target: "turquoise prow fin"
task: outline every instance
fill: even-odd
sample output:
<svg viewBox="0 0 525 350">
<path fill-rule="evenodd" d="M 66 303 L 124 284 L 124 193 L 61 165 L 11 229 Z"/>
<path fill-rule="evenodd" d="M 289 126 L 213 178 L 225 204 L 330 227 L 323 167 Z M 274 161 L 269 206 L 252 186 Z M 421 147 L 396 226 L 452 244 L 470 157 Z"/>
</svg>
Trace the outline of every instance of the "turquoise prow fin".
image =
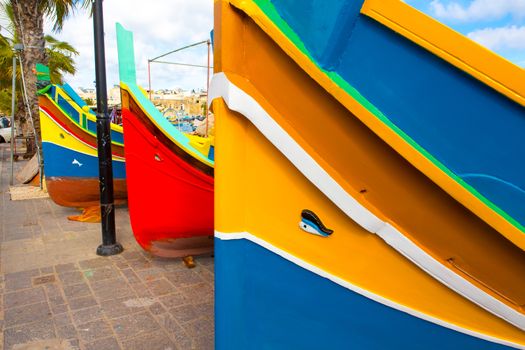
<svg viewBox="0 0 525 350">
<path fill-rule="evenodd" d="M 118 54 L 119 70 L 120 81 L 129 84 L 135 84 L 136 82 L 135 60 L 134 53 L 133 33 L 125 29 L 120 23 L 116 23 L 117 41 Z"/>
<path fill-rule="evenodd" d="M 201 153 L 194 147 L 190 143 L 190 139 L 185 134 L 181 132 L 162 115 L 143 92 L 136 82 L 136 76 L 133 37 L 133 33 L 125 29 L 120 23 L 116 23 L 119 70 L 120 80 L 121 84 L 125 84 L 126 88 L 146 113 L 149 118 L 169 137 L 187 152 L 191 154 L 197 159 L 206 164 L 213 167 L 215 162 L 205 155 Z"/>
</svg>

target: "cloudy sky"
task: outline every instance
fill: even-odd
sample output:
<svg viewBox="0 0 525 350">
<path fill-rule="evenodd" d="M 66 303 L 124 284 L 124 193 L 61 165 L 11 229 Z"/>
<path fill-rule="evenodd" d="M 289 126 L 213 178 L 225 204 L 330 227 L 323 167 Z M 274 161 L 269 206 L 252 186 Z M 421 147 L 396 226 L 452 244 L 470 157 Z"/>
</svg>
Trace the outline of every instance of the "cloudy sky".
<svg viewBox="0 0 525 350">
<path fill-rule="evenodd" d="M 208 39 L 213 23 L 213 0 L 105 0 L 104 5 L 108 83 L 108 87 L 118 83 L 118 70 L 115 31 L 115 22 L 119 22 L 135 33 L 135 49 L 138 83 L 147 88 L 147 59 L 191 43 Z M 525 0 L 404 0 L 408 3 L 519 65 L 525 67 Z M 72 44 L 81 53 L 77 60 L 78 73 L 73 77 L 67 77 L 68 82 L 75 87 L 94 87 L 94 70 L 92 21 L 83 10 L 66 22 L 64 30 L 55 36 Z M 152 84 L 154 89 L 180 87 L 187 89 L 206 87 L 206 69 L 179 67 L 166 65 L 152 65 Z M 171 56 L 167 60 L 197 64 L 206 64 L 206 45 Z"/>
<path fill-rule="evenodd" d="M 213 0 L 105 0 L 104 5 L 104 12 L 107 77 L 108 87 L 118 83 L 118 66 L 115 23 L 119 22 L 127 29 L 134 32 L 135 55 L 138 83 L 147 89 L 147 60 L 183 46 L 208 39 L 213 25 Z M 53 34 L 57 38 L 71 43 L 81 54 L 76 58 L 77 72 L 74 77 L 67 76 L 65 80 L 74 87 L 94 87 L 95 76 L 92 20 L 86 11 L 79 11 L 67 21 L 62 32 Z M 181 87 L 185 89 L 202 88 L 206 87 L 206 69 L 154 64 L 152 64 L 152 87 L 156 89 Z M 169 61 L 207 65 L 207 45 L 202 45 L 165 58 Z"/>
<path fill-rule="evenodd" d="M 428 14 L 445 24 L 466 35 L 472 39 L 521 66 L 525 68 L 525 0 L 408 0 L 404 1 Z"/>
</svg>

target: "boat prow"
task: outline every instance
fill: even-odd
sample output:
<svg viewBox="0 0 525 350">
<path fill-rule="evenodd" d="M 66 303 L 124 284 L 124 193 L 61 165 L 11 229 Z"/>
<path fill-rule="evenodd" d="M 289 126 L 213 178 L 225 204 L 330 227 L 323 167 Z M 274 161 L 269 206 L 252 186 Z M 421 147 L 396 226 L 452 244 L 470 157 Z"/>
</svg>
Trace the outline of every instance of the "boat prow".
<svg viewBox="0 0 525 350">
<path fill-rule="evenodd" d="M 520 189 L 524 187 L 523 147 L 517 147 L 525 125 L 524 93 L 514 77 L 523 77 L 525 72 L 397 0 L 307 2 L 302 6 L 279 0 L 226 0 L 215 2 L 215 70 L 210 90 L 214 113 L 220 121 L 217 128 L 218 170 L 216 193 L 221 205 L 216 208 L 216 312 L 217 348 L 240 349 L 256 345 L 261 348 L 385 348 L 408 349 L 431 348 L 488 349 L 525 348 L 525 285 L 521 276 L 525 270 L 525 236 L 520 222 L 523 218 Z M 464 46 L 483 59 L 464 57 Z M 504 181 L 511 185 L 494 186 Z M 231 331 L 243 328 L 242 334 Z"/>
<path fill-rule="evenodd" d="M 47 189 L 51 199 L 58 205 L 70 207 L 85 208 L 99 205 L 100 201 L 96 128 L 96 119 L 92 113 L 84 111 L 69 94 L 75 93 L 70 87 L 65 89 L 57 85 L 51 85 L 39 94 L 39 101 L 44 161 L 44 172 Z M 120 126 L 112 125 L 112 149 L 114 180 L 114 195 L 116 204 L 122 204 L 126 202 L 127 198 L 125 163 L 122 130 Z"/>
<path fill-rule="evenodd" d="M 213 213 L 214 173 L 213 147 L 211 138 L 190 137 L 182 133 L 160 114 L 136 83 L 132 33 L 117 25 L 123 118 L 125 141 L 126 167 L 128 183 L 129 209 L 132 229 L 138 243 L 146 250 L 163 257 L 175 257 L 210 252 L 213 247 Z"/>
</svg>

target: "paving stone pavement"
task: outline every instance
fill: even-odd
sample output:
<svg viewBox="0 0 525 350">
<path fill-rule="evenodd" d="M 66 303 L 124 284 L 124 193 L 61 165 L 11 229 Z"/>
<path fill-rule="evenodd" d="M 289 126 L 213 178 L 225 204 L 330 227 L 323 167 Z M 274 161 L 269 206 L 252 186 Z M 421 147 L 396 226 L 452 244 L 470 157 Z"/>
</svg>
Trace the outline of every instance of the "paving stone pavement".
<svg viewBox="0 0 525 350">
<path fill-rule="evenodd" d="M 122 254 L 111 257 L 99 257 L 94 253 L 101 240 L 100 224 L 70 222 L 66 217 L 76 213 L 75 209 L 59 207 L 49 199 L 11 201 L 8 193 L 10 168 L 8 144 L 0 144 L 0 326 L 3 330 L 0 349 L 87 349 L 138 349 L 157 350 L 213 349 L 214 329 L 213 319 L 214 261 L 210 256 L 196 258 L 197 267 L 188 270 L 179 259 L 173 260 L 156 258 L 140 249 L 133 237 L 126 207 L 116 209 L 117 239 L 126 249 Z M 23 166 L 25 162 L 17 162 L 15 171 Z"/>
</svg>

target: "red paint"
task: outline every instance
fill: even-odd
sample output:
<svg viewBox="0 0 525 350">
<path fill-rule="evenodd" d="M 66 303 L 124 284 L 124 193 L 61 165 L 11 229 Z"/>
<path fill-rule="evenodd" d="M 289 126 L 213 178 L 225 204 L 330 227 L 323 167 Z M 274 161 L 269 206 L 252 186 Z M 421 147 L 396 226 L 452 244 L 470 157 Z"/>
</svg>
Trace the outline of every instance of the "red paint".
<svg viewBox="0 0 525 350">
<path fill-rule="evenodd" d="M 156 242 L 168 242 L 174 239 L 213 235 L 213 207 L 214 179 L 186 162 L 158 140 L 143 123 L 139 117 L 135 115 L 127 108 L 123 108 L 123 121 L 129 210 L 133 232 L 138 243 L 146 250 L 150 251 Z"/>
</svg>

